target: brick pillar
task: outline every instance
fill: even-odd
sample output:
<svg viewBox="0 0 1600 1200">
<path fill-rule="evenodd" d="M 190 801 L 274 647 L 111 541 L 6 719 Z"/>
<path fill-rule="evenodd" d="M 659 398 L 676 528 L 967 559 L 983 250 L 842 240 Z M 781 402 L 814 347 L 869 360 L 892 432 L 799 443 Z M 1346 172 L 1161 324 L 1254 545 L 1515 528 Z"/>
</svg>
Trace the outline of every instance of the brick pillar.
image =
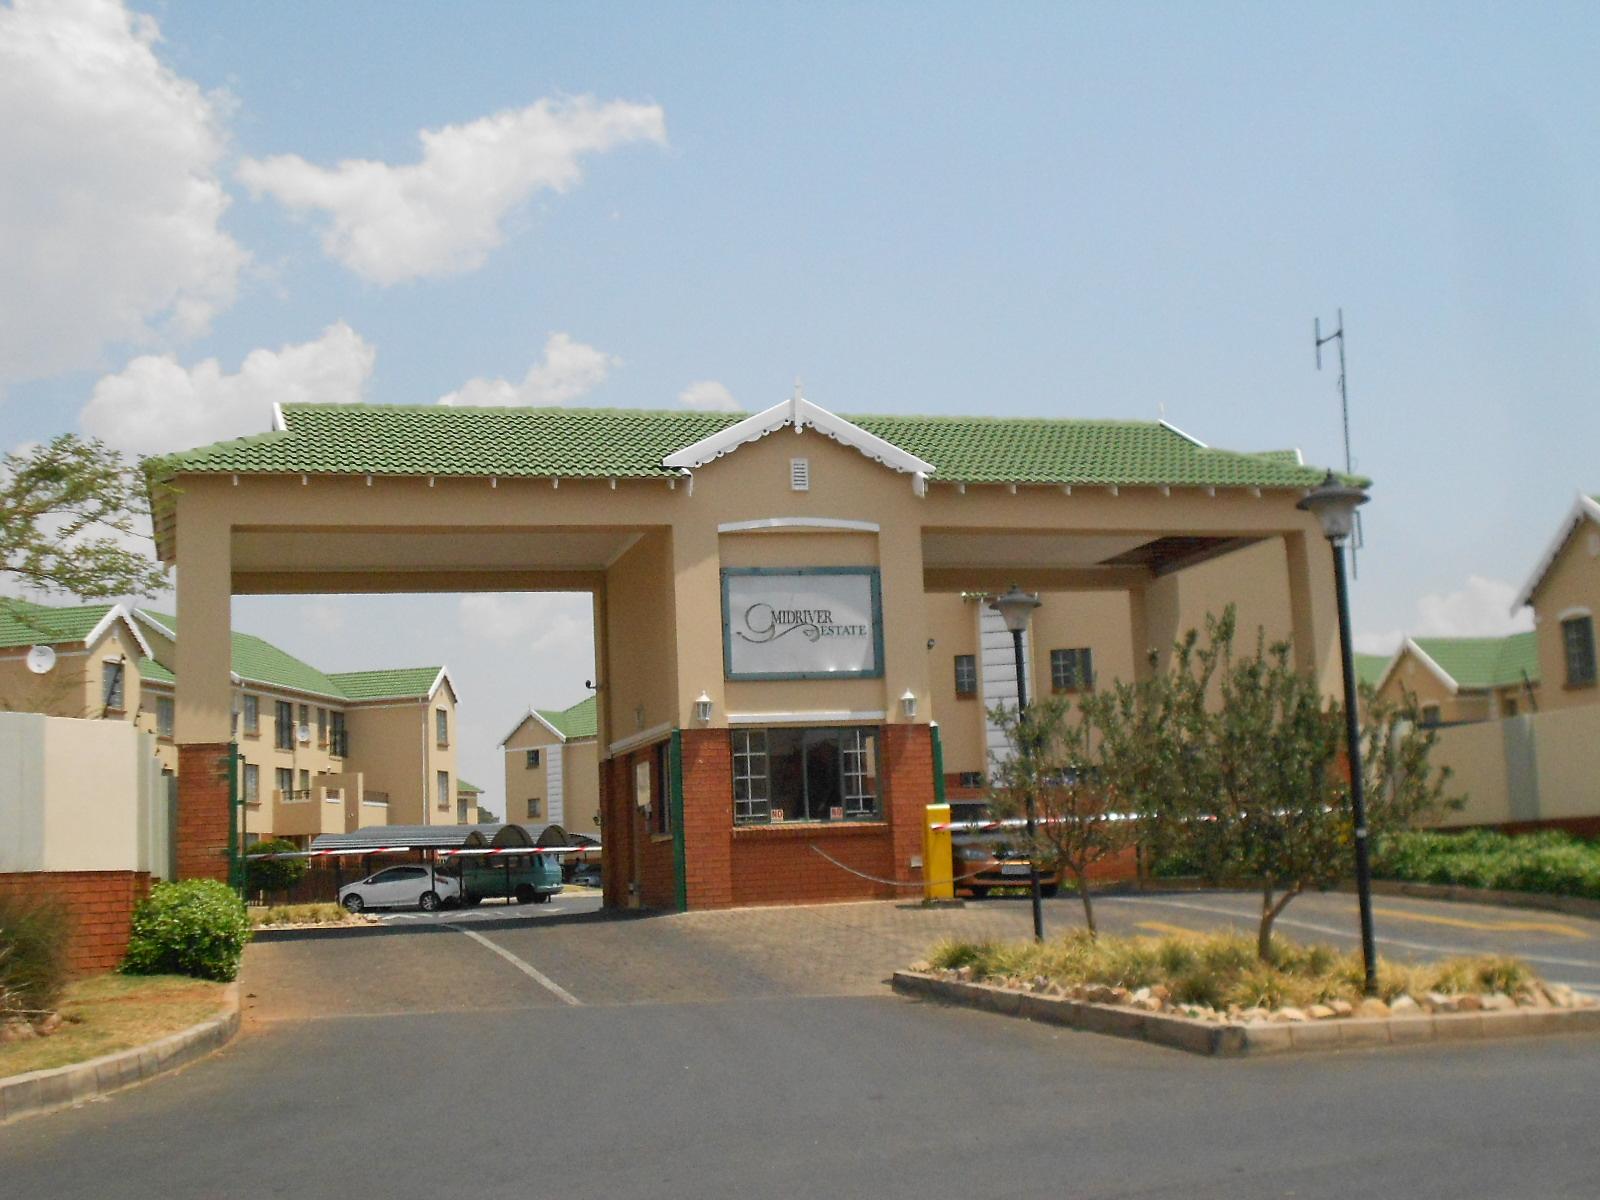
<svg viewBox="0 0 1600 1200">
<path fill-rule="evenodd" d="M 910 867 L 910 858 L 922 853 L 923 826 L 926 806 L 936 801 L 932 739 L 930 727 L 922 724 L 891 724 L 883 727 L 883 771 L 885 799 L 885 818 L 891 829 L 893 861 L 892 878 L 909 881 L 919 878 L 921 874 Z"/>
<path fill-rule="evenodd" d="M 733 802 L 732 797 L 732 760 L 730 736 L 726 729 L 688 729 L 682 730 L 683 822 L 687 906 L 690 910 L 731 906 L 733 902 L 732 869 Z"/>
<path fill-rule="evenodd" d="M 227 759 L 229 748 L 227 743 L 190 743 L 179 745 L 176 870 L 179 879 L 210 878 L 226 882 L 228 878 L 229 786 Z"/>
</svg>

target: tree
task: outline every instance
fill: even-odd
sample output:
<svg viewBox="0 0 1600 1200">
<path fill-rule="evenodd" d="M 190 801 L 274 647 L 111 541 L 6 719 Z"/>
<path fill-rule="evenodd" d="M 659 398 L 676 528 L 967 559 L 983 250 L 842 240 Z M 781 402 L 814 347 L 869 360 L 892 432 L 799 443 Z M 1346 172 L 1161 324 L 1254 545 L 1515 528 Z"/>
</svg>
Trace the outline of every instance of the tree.
<svg viewBox="0 0 1600 1200">
<path fill-rule="evenodd" d="M 1220 618 L 1207 617 L 1204 645 L 1194 629 L 1177 645 L 1170 670 L 1087 699 L 1084 715 L 1101 730 L 1101 768 L 1111 792 L 1138 805 L 1147 846 L 1155 856 L 1181 852 L 1212 885 L 1248 881 L 1261 895 L 1257 948 L 1261 959 L 1270 960 L 1272 925 L 1294 898 L 1309 889 L 1325 889 L 1346 878 L 1355 857 L 1341 705 L 1324 699 L 1314 674 L 1293 669 L 1288 642 L 1267 645 L 1259 632 L 1254 655 L 1234 656 L 1235 612 L 1231 605 Z M 1408 826 L 1424 814 L 1459 802 L 1444 799 L 1448 770 L 1430 771 L 1426 758 L 1436 736 L 1418 725 L 1413 704 L 1381 705 L 1369 691 L 1361 735 L 1370 837 Z"/>
<path fill-rule="evenodd" d="M 278 859 L 246 859 L 246 886 L 249 891 L 259 894 L 286 891 L 306 875 L 309 864 L 305 858 L 282 858 Z M 269 839 L 251 844 L 246 851 L 246 855 L 261 854 L 293 853 L 298 849 L 293 843 L 285 839 Z"/>
<path fill-rule="evenodd" d="M 7 453 L 0 462 L 0 573 L 31 590 L 69 593 L 86 598 L 152 594 L 166 585 L 165 569 L 147 553 L 135 547 L 138 539 L 147 539 L 140 522 L 149 515 L 143 474 L 99 440 L 65 434 L 22 453 Z"/>
<path fill-rule="evenodd" d="M 1009 756 L 993 758 L 991 804 L 997 816 L 1017 816 L 1025 811 L 1030 793 L 1035 801 L 1036 831 L 1029 851 L 1036 859 L 1057 862 L 1072 876 L 1082 902 L 1087 929 L 1092 937 L 1097 933 L 1088 875 L 1093 866 L 1126 850 L 1138 837 L 1138 824 L 1125 818 L 1105 784 L 1100 756 L 1103 743 L 1097 732 L 1092 708 L 1080 705 L 1075 721 L 1070 701 L 1056 696 L 1021 710 L 1000 706 L 991 713 L 1013 750 Z"/>
</svg>

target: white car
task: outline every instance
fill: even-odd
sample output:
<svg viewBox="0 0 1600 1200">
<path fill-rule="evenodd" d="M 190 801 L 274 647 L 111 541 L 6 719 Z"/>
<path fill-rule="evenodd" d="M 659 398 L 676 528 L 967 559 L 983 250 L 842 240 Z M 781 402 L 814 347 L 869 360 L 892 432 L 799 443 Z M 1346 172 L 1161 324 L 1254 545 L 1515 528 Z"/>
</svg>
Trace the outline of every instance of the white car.
<svg viewBox="0 0 1600 1200">
<path fill-rule="evenodd" d="M 454 876 L 434 871 L 423 865 L 401 865 L 382 870 L 366 878 L 339 888 L 338 900 L 348 912 L 358 913 L 368 908 L 393 907 L 418 907 L 427 912 L 437 911 L 444 902 L 459 900 L 461 883 Z"/>
</svg>

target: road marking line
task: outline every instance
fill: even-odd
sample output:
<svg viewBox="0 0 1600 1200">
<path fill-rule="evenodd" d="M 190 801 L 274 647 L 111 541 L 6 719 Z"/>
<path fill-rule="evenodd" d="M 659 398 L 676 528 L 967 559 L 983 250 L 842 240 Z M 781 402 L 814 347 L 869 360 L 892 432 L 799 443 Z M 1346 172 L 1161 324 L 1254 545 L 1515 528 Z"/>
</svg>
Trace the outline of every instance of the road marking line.
<svg viewBox="0 0 1600 1200">
<path fill-rule="evenodd" d="M 1203 936 L 1201 931 L 1178 925 L 1155 921 L 1137 922 L 1136 928 L 1147 929 L 1166 934 L 1184 937 L 1196 937 Z"/>
<path fill-rule="evenodd" d="M 1557 922 L 1523 921 L 1516 920 L 1502 921 L 1479 921 L 1462 918 L 1420 913 L 1385 907 L 1374 907 L 1373 913 L 1394 919 L 1414 921 L 1487 932 L 1546 932 L 1586 941 L 1588 935 L 1572 926 Z"/>
<path fill-rule="evenodd" d="M 452 923 L 445 926 L 462 933 L 504 959 L 548 990 L 563 1002 L 571 1006 L 581 1006 L 583 1002 L 524 960 L 475 931 Z"/>
<path fill-rule="evenodd" d="M 1243 922 L 1253 927 L 1258 919 L 1255 914 L 1217 906 L 1148 897 L 1102 897 L 1100 903 L 1119 904 L 1151 904 L 1223 915 Z M 1444 946 L 1381 936 L 1377 940 L 1386 945 L 1444 955 L 1472 955 L 1484 952 L 1478 948 Z M 1359 932 L 1279 916 L 1274 925 L 1294 927 L 1341 938 L 1359 940 Z M 1529 962 L 1600 971 L 1600 961 L 1525 954 L 1515 955 Z"/>
</svg>

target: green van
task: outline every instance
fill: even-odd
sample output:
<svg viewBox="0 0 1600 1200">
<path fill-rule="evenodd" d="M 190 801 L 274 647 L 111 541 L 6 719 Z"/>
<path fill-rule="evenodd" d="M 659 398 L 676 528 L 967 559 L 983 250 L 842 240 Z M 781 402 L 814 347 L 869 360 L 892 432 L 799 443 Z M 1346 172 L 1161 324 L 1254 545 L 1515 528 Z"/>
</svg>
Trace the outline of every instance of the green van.
<svg viewBox="0 0 1600 1200">
<path fill-rule="evenodd" d="M 524 852 L 479 856 L 463 856 L 457 859 L 462 890 L 461 901 L 464 905 L 475 905 L 487 898 L 514 899 L 521 904 L 546 902 L 563 888 L 562 874 L 557 854 L 530 851 Z"/>
</svg>

